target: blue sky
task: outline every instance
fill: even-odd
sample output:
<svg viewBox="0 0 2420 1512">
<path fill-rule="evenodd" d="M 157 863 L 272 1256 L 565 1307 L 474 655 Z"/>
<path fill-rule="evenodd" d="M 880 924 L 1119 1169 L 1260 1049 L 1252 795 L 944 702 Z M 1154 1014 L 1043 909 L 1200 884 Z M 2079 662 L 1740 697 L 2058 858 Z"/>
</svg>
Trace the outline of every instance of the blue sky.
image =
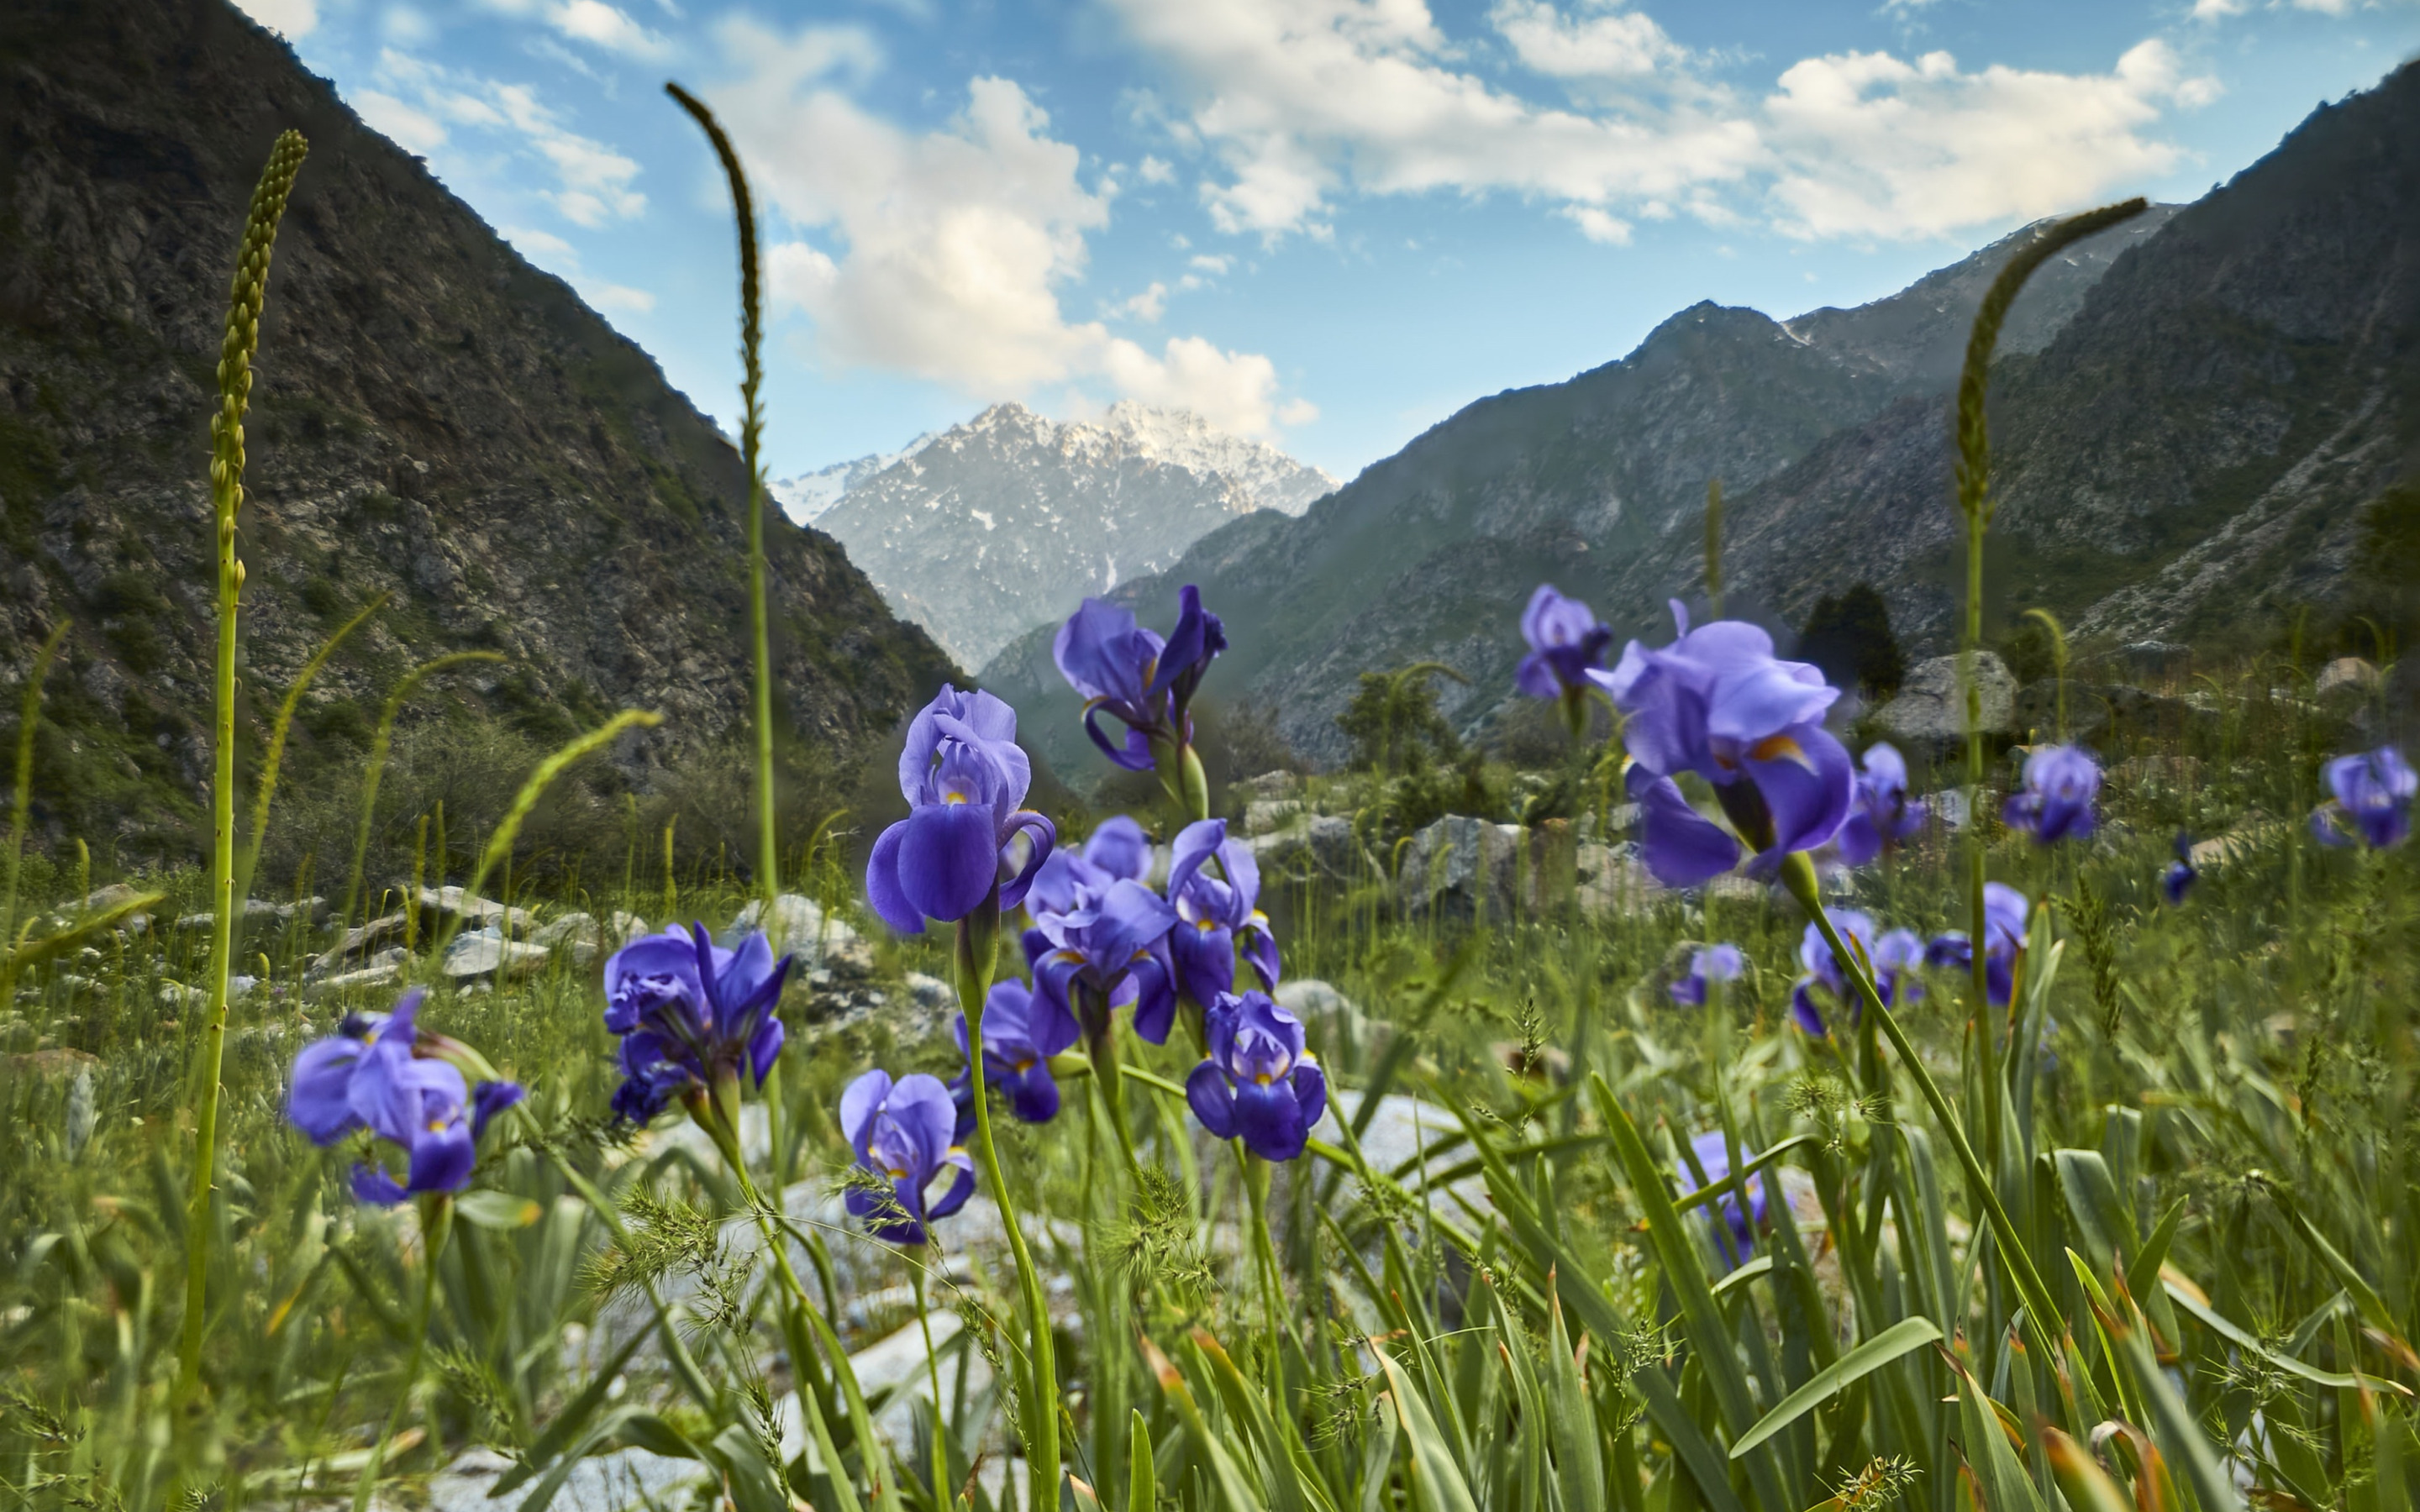
<svg viewBox="0 0 2420 1512">
<path fill-rule="evenodd" d="M 768 457 L 777 477 L 892 446 L 1007 397 L 1068 419 L 1125 398 L 1188 407 L 1347 477 L 1482 393 L 1561 378 L 1625 353 L 1666 315 L 1703 298 L 1787 315 L 1876 298 L 2027 220 L 2133 193 L 2189 200 L 2257 159 L 2318 103 L 2366 86 L 2420 48 L 2420 7 L 2410 0 L 237 0 L 540 266 L 565 276 L 711 415 L 736 410 L 736 262 L 726 192 L 705 140 L 660 91 L 676 78 L 715 105 L 747 161 L 762 211 L 771 294 Z"/>
</svg>

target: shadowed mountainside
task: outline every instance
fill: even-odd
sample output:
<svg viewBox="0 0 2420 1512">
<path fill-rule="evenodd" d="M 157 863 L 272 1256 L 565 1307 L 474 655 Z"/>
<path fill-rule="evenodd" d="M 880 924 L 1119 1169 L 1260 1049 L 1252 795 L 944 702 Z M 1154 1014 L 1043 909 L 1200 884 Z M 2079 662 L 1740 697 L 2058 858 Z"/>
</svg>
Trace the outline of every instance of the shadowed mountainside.
<svg viewBox="0 0 2420 1512">
<path fill-rule="evenodd" d="M 493 647 L 511 660 L 453 685 L 472 711 L 551 742 L 628 704 L 663 710 L 669 722 L 617 755 L 624 775 L 641 781 L 674 752 L 718 743 L 743 726 L 749 701 L 743 471 L 734 448 L 635 346 L 616 333 L 557 279 L 531 267 L 408 154 L 365 127 L 279 42 L 220 0 L 31 0 L 0 15 L 0 660 L 21 676 L 43 635 L 64 615 L 77 622 L 56 671 L 38 772 L 49 829 L 185 853 L 208 771 L 211 586 L 207 421 L 235 240 L 271 141 L 298 127 L 311 146 L 275 249 L 249 423 L 249 496 L 241 521 L 250 742 L 297 670 L 332 629 L 380 591 L 395 598 L 323 672 L 297 721 L 295 763 L 351 763 L 393 681 L 410 665 L 449 650 Z M 952 668 L 923 631 L 896 620 L 833 541 L 767 508 L 780 701 L 794 750 L 845 762 L 883 737 Z"/>
</svg>

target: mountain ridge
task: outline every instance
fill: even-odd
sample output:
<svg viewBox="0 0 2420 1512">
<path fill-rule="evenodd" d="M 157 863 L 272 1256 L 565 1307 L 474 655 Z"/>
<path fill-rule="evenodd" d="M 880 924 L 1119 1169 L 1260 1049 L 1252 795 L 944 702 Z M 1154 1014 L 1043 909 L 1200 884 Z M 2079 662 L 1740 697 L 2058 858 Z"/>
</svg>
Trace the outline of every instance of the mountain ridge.
<svg viewBox="0 0 2420 1512">
<path fill-rule="evenodd" d="M 368 128 L 279 40 L 220 0 L 31 1 L 0 18 L 0 660 L 22 671 L 51 625 L 72 617 L 37 761 L 47 833 L 116 837 L 153 854 L 189 854 L 207 774 L 213 605 L 207 431 L 228 265 L 269 142 L 289 125 L 311 146 L 279 236 L 260 332 L 242 532 L 247 743 L 259 740 L 264 709 L 334 626 L 381 591 L 393 599 L 330 663 L 300 711 L 289 768 L 351 762 L 384 692 L 411 663 L 445 650 L 496 649 L 511 665 L 415 705 L 455 705 L 551 740 L 591 726 L 617 704 L 660 709 L 668 723 L 616 753 L 625 779 L 644 783 L 675 753 L 721 743 L 747 719 L 745 476 L 729 440 L 566 285 L 528 264 L 411 155 Z M 783 744 L 853 761 L 954 670 L 923 632 L 896 621 L 834 541 L 775 517 L 767 531 Z"/>
</svg>

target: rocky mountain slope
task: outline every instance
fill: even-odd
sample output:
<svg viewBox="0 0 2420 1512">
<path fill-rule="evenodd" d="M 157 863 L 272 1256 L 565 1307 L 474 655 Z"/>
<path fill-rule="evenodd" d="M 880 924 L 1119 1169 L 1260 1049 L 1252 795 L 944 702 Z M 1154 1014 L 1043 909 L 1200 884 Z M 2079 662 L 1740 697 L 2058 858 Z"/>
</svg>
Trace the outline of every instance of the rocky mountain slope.
<svg viewBox="0 0 2420 1512">
<path fill-rule="evenodd" d="M 1284 733 L 1304 754 L 1332 762 L 1344 750 L 1332 720 L 1364 670 L 1441 659 L 1473 679 L 1443 690 L 1449 710 L 1469 722 L 1497 704 L 1521 647 L 1512 630 L 1518 605 L 1542 578 L 1586 596 L 1615 624 L 1645 628 L 1669 593 L 1690 586 L 1673 553 L 1697 552 L 1707 481 L 1719 476 L 1735 501 L 1838 437 L 1902 406 L 1938 414 L 1937 397 L 1955 378 L 1968 321 L 1991 278 L 2029 227 L 1885 299 L 1851 310 L 1823 309 L 1783 323 L 1752 310 L 1701 303 L 1668 318 L 1631 355 L 1562 383 L 1504 393 L 1466 407 L 1295 520 L 1258 515 L 1204 537 L 1169 572 L 1117 590 L 1149 623 L 1169 618 L 1177 584 L 1197 581 L 1226 619 L 1233 645 L 1218 685 L 1276 702 Z M 2039 350 L 2085 304 L 2086 292 L 2129 248 L 2150 241 L 2176 208 L 2164 207 L 2075 249 L 2038 273 L 2010 316 L 2010 347 Z M 1044 708 L 1054 760 L 1080 758 L 1070 700 L 1049 664 L 1047 634 L 1024 636 L 986 667 L 986 685 Z M 1800 561 L 1858 577 L 1864 559 L 1847 539 L 1799 545 Z"/>
<path fill-rule="evenodd" d="M 1214 529 L 1260 509 L 1297 516 L 1337 481 L 1264 443 L 1224 434 L 1192 413 L 1148 408 L 1129 401 L 1113 405 L 1099 423 L 1055 423 L 1015 403 L 995 405 L 970 421 L 916 442 L 900 455 L 826 469 L 783 492 L 796 512 L 814 506 L 817 490 L 841 481 L 844 489 L 812 517 L 843 543 L 898 613 L 922 625 L 966 665 L 979 665 L 1023 630 L 1062 618 L 1084 596 L 1171 566 L 1187 548 Z"/>
<path fill-rule="evenodd" d="M 490 647 L 510 659 L 478 678 L 473 709 L 556 739 L 628 704 L 663 710 L 668 724 L 619 758 L 634 779 L 673 752 L 720 741 L 745 718 L 748 684 L 742 468 L 725 438 L 561 282 L 530 267 L 411 156 L 367 129 L 284 46 L 221 0 L 26 0 L 0 10 L 0 656 L 13 687 L 52 625 L 75 621 L 53 690 L 40 781 L 49 833 L 191 855 L 194 807 L 207 777 L 212 600 L 207 425 L 232 250 L 271 140 L 294 126 L 311 144 L 275 252 L 249 426 L 245 686 L 260 717 L 330 631 L 380 592 L 394 598 L 324 672 L 304 708 L 293 761 L 355 762 L 368 724 L 402 670 L 444 651 Z M 924 633 L 895 619 L 836 543 L 776 517 L 768 527 L 781 702 L 796 745 L 844 758 L 880 738 L 952 669 Z"/>
</svg>

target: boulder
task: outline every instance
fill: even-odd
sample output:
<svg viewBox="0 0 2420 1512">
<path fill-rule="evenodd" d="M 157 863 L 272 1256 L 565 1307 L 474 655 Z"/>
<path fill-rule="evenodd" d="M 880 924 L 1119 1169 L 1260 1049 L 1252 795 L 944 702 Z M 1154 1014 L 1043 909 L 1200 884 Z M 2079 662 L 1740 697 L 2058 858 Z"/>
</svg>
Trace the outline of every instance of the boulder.
<svg viewBox="0 0 2420 1512">
<path fill-rule="evenodd" d="M 398 911 L 349 930 L 339 942 L 315 960 L 306 972 L 306 977 L 318 978 L 340 969 L 348 960 L 389 940 L 400 939 L 406 933 L 407 915 Z"/>
<path fill-rule="evenodd" d="M 2352 698 L 2366 698 L 2376 692 L 2381 686 L 2381 676 L 2378 669 L 2365 658 L 2348 656 L 2333 659 L 2322 668 L 2314 682 L 2314 692 L 2323 699 L 2339 694 Z"/>
<path fill-rule="evenodd" d="M 529 943 L 537 948 L 565 954 L 577 965 L 585 965 L 594 961 L 598 951 L 600 932 L 594 917 L 584 912 L 573 912 L 560 917 L 541 926 L 533 933 Z"/>
<path fill-rule="evenodd" d="M 1592 918 L 1629 917 L 1644 914 L 1670 892 L 1646 870 L 1638 844 L 1627 841 L 1617 845 L 1584 842 L 1578 846 L 1576 859 L 1577 903 L 1582 915 Z"/>
<path fill-rule="evenodd" d="M 2137 735 L 2171 740 L 2182 735 L 2190 725 L 2216 717 L 2181 699 L 2122 684 L 2088 684 L 2071 679 L 2066 684 L 2067 718 L 2066 736 L 2068 742 L 2104 750 L 2116 748 L 2119 742 Z M 2036 741 L 2055 740 L 2058 728 L 2059 679 L 2049 677 L 2025 686 L 2016 697 L 2015 727 Z"/>
<path fill-rule="evenodd" d="M 1965 727 L 1964 702 L 1959 677 L 1959 656 L 1931 657 L 1914 668 L 1902 683 L 1900 694 L 1875 713 L 1871 721 L 1878 731 L 1913 761 L 1939 761 L 1963 742 Z M 2006 734 L 2014 731 L 2016 683 L 2004 662 L 1993 653 L 1978 652 L 1975 658 L 1976 679 L 1981 693 L 1981 729 L 1988 734 Z"/>
<path fill-rule="evenodd" d="M 810 975 L 837 966 L 849 973 L 871 970 L 871 952 L 849 923 L 826 912 L 814 901 L 796 893 L 781 893 L 774 898 L 769 922 L 758 924 L 766 917 L 762 901 L 753 901 L 741 910 L 732 926 L 735 934 L 763 926 L 775 954 L 786 952 L 798 958 L 794 969 Z"/>
<path fill-rule="evenodd" d="M 1246 836 L 1266 834 L 1280 829 L 1298 819 L 1303 812 L 1303 807 L 1299 800 L 1286 798 L 1254 799 L 1247 805 L 1241 829 Z"/>
<path fill-rule="evenodd" d="M 1276 883 L 1344 884 L 1368 881 L 1384 873 L 1357 835 L 1350 821 L 1338 816 L 1315 815 L 1273 833 L 1251 837 L 1247 841 L 1261 870 L 1264 888 Z"/>
<path fill-rule="evenodd" d="M 457 935 L 446 948 L 440 968 L 448 979 L 462 980 L 491 977 L 517 977 L 535 970 L 551 958 L 551 951 L 543 946 L 505 938 L 500 930 L 489 928 Z"/>
<path fill-rule="evenodd" d="M 1284 770 L 1276 770 L 1233 783 L 1230 790 L 1250 800 L 1277 799 L 1290 796 L 1299 792 L 1303 782 L 1297 775 Z"/>
<path fill-rule="evenodd" d="M 417 896 L 421 911 L 458 920 L 466 929 L 480 930 L 497 928 L 517 938 L 527 938 L 533 926 L 533 918 L 525 909 L 511 907 L 484 897 L 467 896 L 460 887 L 451 885 L 440 887 L 422 887 Z"/>
<path fill-rule="evenodd" d="M 1418 832 L 1404 850 L 1396 883 L 1404 915 L 1412 918 L 1434 917 L 1459 921 L 1511 918 L 1521 904 L 1529 832 L 1519 825 L 1494 823 L 1464 815 L 1447 815 Z"/>
<path fill-rule="evenodd" d="M 2119 648 L 2118 658 L 2131 671 L 2138 675 L 2164 677 L 2180 675 L 2190 670 L 2191 647 L 2182 644 L 2153 640 L 2127 643 Z"/>
</svg>

